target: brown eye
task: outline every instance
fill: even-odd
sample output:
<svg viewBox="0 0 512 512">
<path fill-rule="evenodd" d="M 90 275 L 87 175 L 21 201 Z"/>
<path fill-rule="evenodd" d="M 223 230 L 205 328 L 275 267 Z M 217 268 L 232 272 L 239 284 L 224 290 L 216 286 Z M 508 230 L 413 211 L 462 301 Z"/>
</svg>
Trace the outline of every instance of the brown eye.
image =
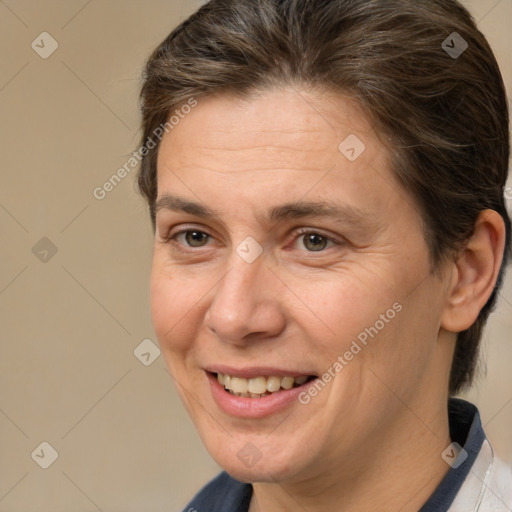
<svg viewBox="0 0 512 512">
<path fill-rule="evenodd" d="M 308 250 L 315 251 L 320 251 L 326 248 L 326 246 L 329 240 L 321 235 L 316 233 L 305 234 L 302 238 L 304 245 Z"/>
<path fill-rule="evenodd" d="M 342 245 L 342 243 L 317 231 L 310 229 L 302 229 L 297 235 L 295 242 L 296 245 L 300 241 L 306 252 L 321 252 L 330 247 Z M 304 251 L 303 248 L 296 246 L 296 249 Z"/>
<path fill-rule="evenodd" d="M 208 239 L 209 235 L 203 232 L 195 230 L 187 230 L 176 234 L 173 238 L 177 238 L 180 235 L 185 235 L 186 245 L 192 247 L 203 247 Z"/>
</svg>

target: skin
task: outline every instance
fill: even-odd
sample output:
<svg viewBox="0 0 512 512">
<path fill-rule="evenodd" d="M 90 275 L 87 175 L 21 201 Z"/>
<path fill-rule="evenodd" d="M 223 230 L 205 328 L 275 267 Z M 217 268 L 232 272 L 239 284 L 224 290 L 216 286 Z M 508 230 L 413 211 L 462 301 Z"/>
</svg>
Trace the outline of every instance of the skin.
<svg viewBox="0 0 512 512">
<path fill-rule="evenodd" d="M 316 93 L 285 88 L 262 92 L 245 100 L 222 95 L 205 98 L 162 141 L 158 158 L 158 199 L 171 193 L 199 203 L 218 214 L 208 221 L 191 214 L 160 209 L 157 214 L 151 285 L 152 322 L 168 367 L 186 407 L 213 459 L 236 479 L 254 484 L 250 511 L 322 510 L 415 512 L 423 505 L 449 469 L 440 454 L 450 443 L 447 412 L 449 370 L 457 332 L 471 326 L 492 291 L 503 253 L 504 227 L 500 216 L 488 210 L 480 215 L 474 235 L 457 260 L 447 262 L 436 276 L 432 272 L 416 204 L 394 179 L 389 164 L 390 149 L 353 102 L 338 93 Z M 236 367 L 273 366 L 322 375 L 348 348 L 357 335 L 372 325 L 396 302 L 403 308 L 306 406 L 297 402 L 285 410 L 261 419 L 240 419 L 226 414 L 214 403 L 203 368 L 216 363 Z M 294 200 L 320 201 L 326 199 L 364 211 L 365 226 L 357 226 L 348 218 L 311 217 L 268 223 L 262 216 L 267 209 Z M 337 148 L 349 134 L 355 134 L 367 147 L 352 163 Z M 264 252 L 253 262 L 248 264 L 235 250 L 248 235 L 258 242 Z M 341 243 L 326 243 L 319 252 L 311 249 L 307 236 L 297 234 L 299 228 L 307 228 Z M 250 468 L 236 454 L 250 441 L 262 457 Z M 211 234 L 199 243 L 182 234 L 169 241 L 180 228 Z"/>
</svg>

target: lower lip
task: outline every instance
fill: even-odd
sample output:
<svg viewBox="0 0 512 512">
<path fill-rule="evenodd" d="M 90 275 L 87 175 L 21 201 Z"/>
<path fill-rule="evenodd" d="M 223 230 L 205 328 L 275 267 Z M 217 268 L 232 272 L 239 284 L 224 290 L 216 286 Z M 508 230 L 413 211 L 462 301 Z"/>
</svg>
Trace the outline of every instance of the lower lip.
<svg viewBox="0 0 512 512">
<path fill-rule="evenodd" d="M 294 403 L 299 404 L 298 399 L 299 394 L 305 391 L 314 380 L 308 382 L 300 386 L 287 390 L 282 390 L 260 398 L 250 398 L 237 396 L 227 392 L 224 388 L 218 381 L 217 377 L 209 372 L 205 372 L 209 381 L 213 398 L 216 404 L 227 414 L 241 418 L 260 418 L 272 415 L 289 407 Z"/>
</svg>

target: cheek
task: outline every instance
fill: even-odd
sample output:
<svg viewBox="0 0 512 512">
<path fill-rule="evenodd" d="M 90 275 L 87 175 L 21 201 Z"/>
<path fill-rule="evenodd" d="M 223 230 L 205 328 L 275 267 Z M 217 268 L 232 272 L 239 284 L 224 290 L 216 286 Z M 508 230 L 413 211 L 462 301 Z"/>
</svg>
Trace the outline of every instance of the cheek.
<svg viewBox="0 0 512 512">
<path fill-rule="evenodd" d="M 378 267 L 367 265 L 354 271 L 336 275 L 327 280 L 313 280 L 303 289 L 309 311 L 307 315 L 295 316 L 304 332 L 308 332 L 319 350 L 320 360 L 326 368 L 332 367 L 337 358 L 346 354 L 347 368 L 342 370 L 353 375 L 368 372 L 368 366 L 391 382 L 402 376 L 406 381 L 431 356 L 437 338 L 440 297 L 439 292 L 431 278 L 424 280 L 422 264 L 410 269 L 391 264 Z"/>
<path fill-rule="evenodd" d="M 374 274 L 371 275 L 371 284 L 362 275 L 347 274 L 343 276 L 333 276 L 327 281 L 308 283 L 305 302 L 310 312 L 307 316 L 302 315 L 294 317 L 300 319 L 303 329 L 311 333 L 314 325 L 316 342 L 323 346 L 325 352 L 335 358 L 349 348 L 353 340 L 358 340 L 363 343 L 371 338 L 371 334 L 387 330 L 400 314 L 397 310 L 401 308 L 397 300 L 399 294 L 397 290 L 386 285 L 390 280 L 383 276 L 379 278 Z"/>
<path fill-rule="evenodd" d="M 181 352 L 189 349 L 194 337 L 193 326 L 200 324 L 193 319 L 198 315 L 199 299 L 203 294 L 197 285 L 184 278 L 180 278 L 178 272 L 174 278 L 157 264 L 154 264 L 151 275 L 150 288 L 150 303 L 152 324 L 161 347 L 165 351 Z"/>
<path fill-rule="evenodd" d="M 368 338 L 366 365 L 371 368 L 375 378 L 373 384 L 377 388 L 381 387 L 385 396 L 390 390 L 402 397 L 409 396 L 420 383 L 427 372 L 432 371 L 432 363 L 435 359 L 439 326 L 440 308 L 441 298 L 437 289 L 428 282 L 425 282 L 409 296 L 400 299 L 400 311 L 379 332 L 375 338 Z"/>
</svg>

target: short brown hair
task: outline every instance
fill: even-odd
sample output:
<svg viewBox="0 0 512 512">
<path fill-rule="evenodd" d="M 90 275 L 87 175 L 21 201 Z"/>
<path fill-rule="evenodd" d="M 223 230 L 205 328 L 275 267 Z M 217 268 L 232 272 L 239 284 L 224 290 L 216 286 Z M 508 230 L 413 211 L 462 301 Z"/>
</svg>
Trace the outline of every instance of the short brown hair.
<svg viewBox="0 0 512 512">
<path fill-rule="evenodd" d="M 510 253 L 510 222 L 504 198 L 509 156 L 509 124 L 507 100 L 501 73 L 490 46 L 467 10 L 454 0 L 211 0 L 171 32 L 152 54 L 146 64 L 141 92 L 142 144 L 146 145 L 157 127 L 164 125 L 173 111 L 192 97 L 196 99 L 217 93 L 232 94 L 247 97 L 256 91 L 294 84 L 338 90 L 355 98 L 371 120 L 392 142 L 393 172 L 413 198 L 422 216 L 433 272 L 448 257 L 457 253 L 472 234 L 478 214 L 485 209 L 493 209 L 503 217 L 506 225 L 506 242 L 504 260 L 495 289 L 473 325 L 458 335 L 449 384 L 451 394 L 457 393 L 471 383 L 475 372 L 479 343 L 484 325 L 495 303 Z M 157 190 L 157 144 L 143 157 L 138 178 L 139 190 L 148 201 L 154 230 Z M 449 49 L 464 50 L 459 56 Z"/>
</svg>

